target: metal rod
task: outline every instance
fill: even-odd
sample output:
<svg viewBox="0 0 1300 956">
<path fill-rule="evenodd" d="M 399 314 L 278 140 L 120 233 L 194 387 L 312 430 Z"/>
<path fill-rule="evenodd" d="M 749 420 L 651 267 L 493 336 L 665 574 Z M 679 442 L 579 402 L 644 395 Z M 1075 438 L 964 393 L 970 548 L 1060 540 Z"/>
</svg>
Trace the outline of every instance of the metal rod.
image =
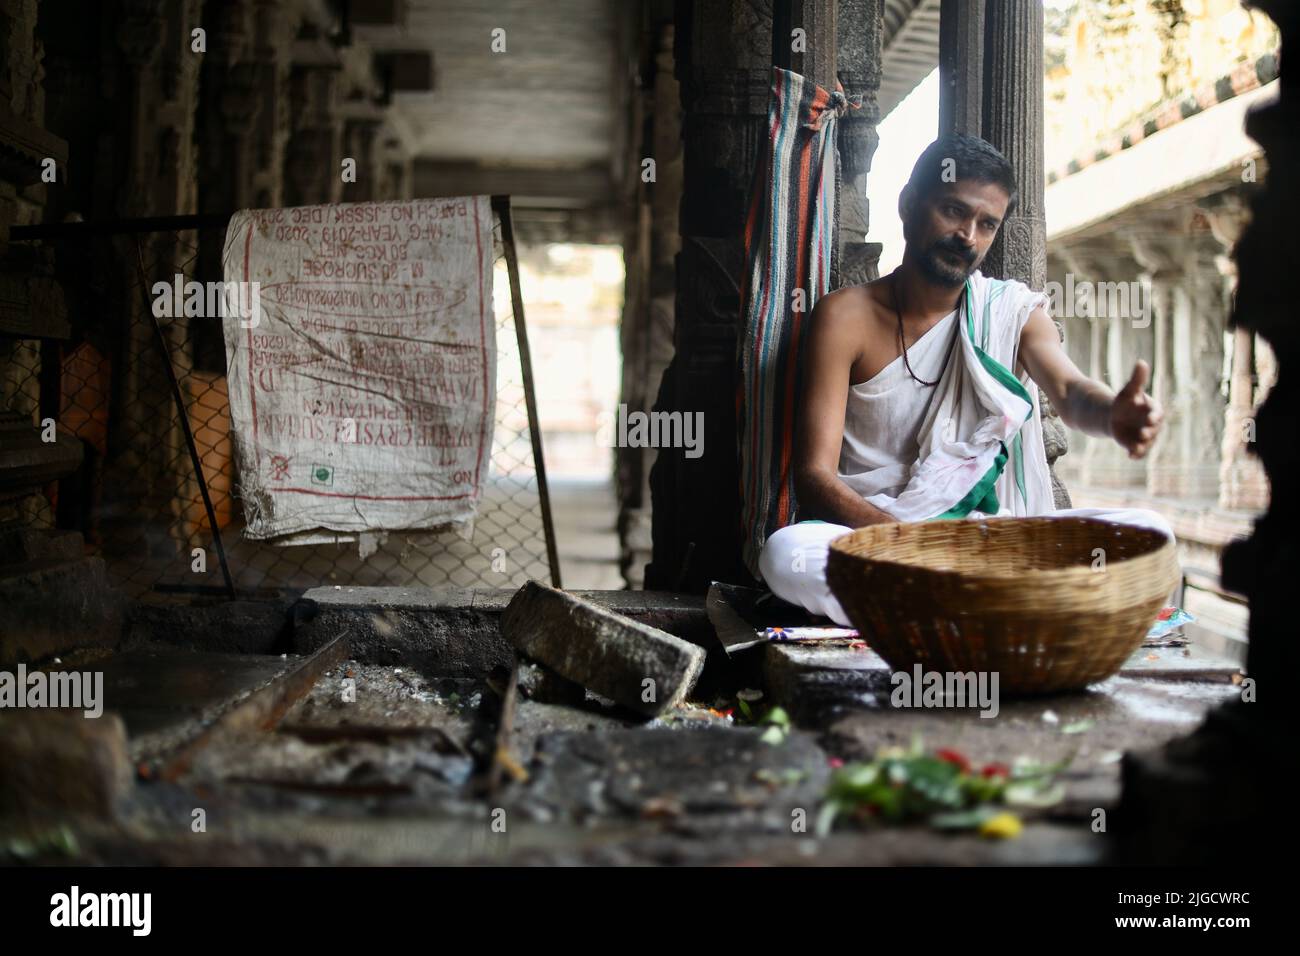
<svg viewBox="0 0 1300 956">
<path fill-rule="evenodd" d="M 154 776 L 172 783 L 188 770 L 198 752 L 218 738 L 223 733 L 267 732 L 273 729 L 297 701 L 305 697 L 325 674 L 348 659 L 351 633 L 345 630 L 313 653 L 283 669 L 268 682 L 230 705 L 214 719 L 150 767 Z"/>
<path fill-rule="evenodd" d="M 501 223 L 503 245 L 509 279 L 516 335 L 518 343 L 532 447 L 539 489 L 547 551 L 551 572 L 551 585 L 556 588 L 562 588 L 559 562 L 544 463 L 540 427 L 537 412 L 530 356 L 513 231 L 509 196 L 496 195 L 491 197 L 491 204 Z"/>
<path fill-rule="evenodd" d="M 207 485 L 197 447 L 189 421 L 181 390 L 174 369 L 163 331 L 156 315 L 149 309 L 157 340 L 179 414 L 182 427 L 209 522 L 227 590 L 231 600 L 237 596 Z M 136 238 L 137 263 L 143 295 L 149 287 L 144 265 L 140 239 Z"/>
</svg>

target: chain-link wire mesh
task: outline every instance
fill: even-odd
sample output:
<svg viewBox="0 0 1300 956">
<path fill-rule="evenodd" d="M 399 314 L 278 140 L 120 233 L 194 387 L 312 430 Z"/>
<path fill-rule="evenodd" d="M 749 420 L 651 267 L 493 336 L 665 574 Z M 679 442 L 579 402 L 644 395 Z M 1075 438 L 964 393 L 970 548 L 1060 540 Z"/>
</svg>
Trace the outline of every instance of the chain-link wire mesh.
<svg viewBox="0 0 1300 956">
<path fill-rule="evenodd" d="M 13 414 L 26 418 L 31 418 L 33 425 L 37 423 L 40 395 L 41 345 L 38 340 L 16 339 L 0 339 L 0 412 Z"/>
<path fill-rule="evenodd" d="M 40 340 L 0 338 L 0 428 L 7 429 L 11 425 L 41 426 L 40 401 L 42 382 L 42 344 Z M 5 499 L 0 495 L 0 524 L 16 518 L 29 527 L 47 529 L 54 528 L 54 512 L 47 499 L 38 493 Z M 4 432 L 0 432 L 0 447 L 7 441 Z M 48 435 L 48 431 L 43 429 L 41 434 Z"/>
<path fill-rule="evenodd" d="M 90 254 L 91 266 L 79 272 L 73 299 L 100 316 L 60 350 L 58 427 L 81 438 L 87 457 L 78 473 L 59 482 L 54 492 L 59 526 L 81 531 L 92 549 L 104 557 L 112 581 L 134 598 L 150 592 L 179 596 L 218 595 L 225 588 L 215 541 L 155 330 L 151 290 L 156 282 L 187 282 L 200 272 L 200 233 L 191 230 L 67 243 L 59 255 Z M 451 531 L 390 532 L 363 558 L 357 541 L 340 534 L 334 543 L 288 546 L 245 539 L 225 373 L 225 354 L 220 319 L 178 316 L 157 318 L 184 403 L 236 592 L 244 597 L 323 586 L 515 587 L 532 578 L 552 580 L 529 423 L 524 378 L 499 217 L 494 214 L 493 308 L 496 322 L 497 394 L 491 459 L 470 537 Z M 10 344 L 2 406 L 38 416 L 40 345 L 18 341 Z M 219 232 L 203 236 L 203 251 L 222 246 Z"/>
</svg>

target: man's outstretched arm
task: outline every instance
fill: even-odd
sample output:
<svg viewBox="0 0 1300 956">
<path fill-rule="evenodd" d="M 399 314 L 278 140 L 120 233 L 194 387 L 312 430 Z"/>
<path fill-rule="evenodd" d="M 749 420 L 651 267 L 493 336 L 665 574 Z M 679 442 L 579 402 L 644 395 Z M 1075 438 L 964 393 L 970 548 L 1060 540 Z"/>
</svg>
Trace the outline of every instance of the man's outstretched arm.
<svg viewBox="0 0 1300 956">
<path fill-rule="evenodd" d="M 889 514 L 869 504 L 837 477 L 852 366 L 857 358 L 861 340 L 860 317 L 852 313 L 844 297 L 833 294 L 820 299 L 810 318 L 802 391 L 798 397 L 793 476 L 800 520 L 819 519 L 853 528 L 895 521 Z"/>
<path fill-rule="evenodd" d="M 1112 438 L 1128 451 L 1130 458 L 1139 459 L 1146 455 L 1158 434 L 1164 413 L 1157 400 L 1143 391 L 1149 379 L 1149 367 L 1145 361 L 1138 360 L 1126 385 L 1117 393 L 1083 374 L 1064 351 L 1056 328 L 1046 311 L 1040 308 L 1033 311 L 1022 330 L 1019 345 L 1019 362 L 1048 397 L 1066 425 L 1092 435 Z"/>
</svg>

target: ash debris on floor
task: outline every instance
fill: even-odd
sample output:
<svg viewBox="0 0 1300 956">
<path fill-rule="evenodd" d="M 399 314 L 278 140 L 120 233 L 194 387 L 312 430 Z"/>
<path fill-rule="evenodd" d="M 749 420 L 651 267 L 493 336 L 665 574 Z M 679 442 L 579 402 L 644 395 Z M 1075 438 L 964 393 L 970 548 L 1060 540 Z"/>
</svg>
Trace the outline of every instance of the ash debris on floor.
<svg viewBox="0 0 1300 956">
<path fill-rule="evenodd" d="M 1122 674 L 1081 694 L 1004 702 L 998 720 L 982 720 L 971 710 L 893 710 L 882 660 L 863 648 L 768 645 L 731 658 L 710 647 L 703 675 L 685 701 L 651 718 L 581 687 L 536 662 L 520 658 L 515 674 L 497 665 L 478 677 L 438 676 L 421 656 L 419 665 L 289 654 L 236 655 L 156 646 L 130 648 L 106 662 L 108 709 L 122 713 L 123 743 L 86 738 L 74 722 L 60 731 L 79 771 L 135 777 L 92 805 L 56 800 L 40 812 L 0 817 L 0 857 L 9 862 L 123 864 L 876 864 L 1101 863 L 1111 850 L 1108 839 L 1091 828 L 1096 809 L 1118 805 L 1119 759 L 1129 749 L 1156 746 L 1191 729 L 1209 708 L 1237 692 L 1228 668 L 1208 663 L 1153 666 L 1145 649 Z M 1067 797 L 1047 809 L 1024 811 L 1024 831 L 1014 840 L 994 841 L 972 833 L 939 833 L 923 824 L 841 829 L 820 837 L 813 826 L 836 765 L 907 745 L 919 737 L 929 746 L 959 749 L 974 762 L 1072 758 L 1062 778 Z M 793 724 L 764 723 L 762 714 L 792 713 Z M 154 760 L 155 754 L 180 748 L 184 761 Z M 20 791 L 11 800 L 30 808 L 41 801 Z M 383 650 L 388 660 L 401 651 L 401 633 Z"/>
</svg>

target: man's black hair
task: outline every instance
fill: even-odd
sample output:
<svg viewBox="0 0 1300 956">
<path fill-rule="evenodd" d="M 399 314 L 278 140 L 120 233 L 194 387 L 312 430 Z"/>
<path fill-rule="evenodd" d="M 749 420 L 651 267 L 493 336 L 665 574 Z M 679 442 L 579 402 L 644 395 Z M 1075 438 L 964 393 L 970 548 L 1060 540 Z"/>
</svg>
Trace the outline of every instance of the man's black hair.
<svg viewBox="0 0 1300 956">
<path fill-rule="evenodd" d="M 1004 155 L 988 142 L 978 137 L 961 134 L 950 134 L 936 140 L 926 148 L 916 162 L 907 185 L 918 199 L 924 199 L 936 192 L 943 183 L 964 180 L 995 184 L 1003 189 L 1010 197 L 1006 215 L 1011 215 L 1017 204 L 1018 192 L 1012 167 Z"/>
</svg>

